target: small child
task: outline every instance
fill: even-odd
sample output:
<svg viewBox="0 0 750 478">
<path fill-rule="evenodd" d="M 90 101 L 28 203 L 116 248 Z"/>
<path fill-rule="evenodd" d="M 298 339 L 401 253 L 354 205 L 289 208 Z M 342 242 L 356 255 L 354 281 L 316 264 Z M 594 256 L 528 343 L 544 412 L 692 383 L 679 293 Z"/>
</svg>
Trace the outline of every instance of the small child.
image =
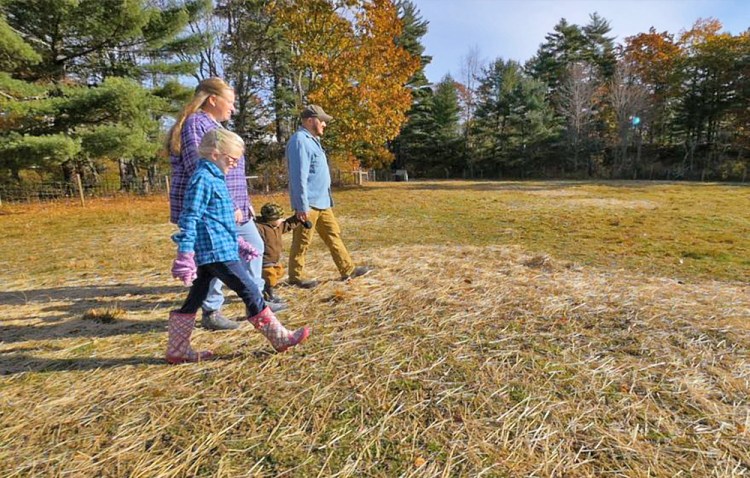
<svg viewBox="0 0 750 478">
<path fill-rule="evenodd" d="M 283 248 L 282 241 L 282 235 L 303 224 L 295 215 L 283 220 L 284 212 L 282 207 L 275 203 L 265 203 L 261 209 L 261 216 L 256 219 L 256 225 L 264 243 L 264 250 L 262 268 L 262 277 L 265 283 L 264 290 L 264 299 L 269 302 L 276 303 L 283 303 L 283 300 L 275 295 L 273 290 L 283 276 L 285 270 L 283 265 L 280 261 Z M 308 222 L 304 227 L 312 227 Z"/>
<path fill-rule="evenodd" d="M 192 284 L 186 300 L 181 309 L 170 312 L 166 358 L 169 363 L 196 362 L 209 359 L 214 355 L 211 351 L 196 352 L 189 346 L 196 315 L 208 293 L 211 280 L 216 277 L 238 294 L 246 305 L 247 320 L 269 340 L 276 351 L 281 352 L 306 340 L 311 331 L 307 326 L 290 333 L 278 320 L 262 298 L 261 292 L 250 277 L 246 267 L 239 258 L 248 261 L 258 256 L 258 252 L 237 233 L 232 200 L 225 182 L 225 174 L 236 165 L 239 158 L 244 153 L 244 143 L 238 135 L 221 127 L 208 132 L 203 136 L 199 149 L 200 159 L 195 171 L 189 181 L 178 223 L 180 231 L 171 238 L 178 244 L 178 252 L 172 268 L 173 277 L 180 279 L 187 285 Z"/>
</svg>

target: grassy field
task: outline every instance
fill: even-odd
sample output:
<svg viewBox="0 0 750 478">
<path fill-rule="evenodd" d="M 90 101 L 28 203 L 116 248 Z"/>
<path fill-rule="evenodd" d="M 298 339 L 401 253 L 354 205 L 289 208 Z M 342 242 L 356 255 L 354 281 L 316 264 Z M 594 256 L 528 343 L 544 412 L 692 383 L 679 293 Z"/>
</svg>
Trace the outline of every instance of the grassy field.
<svg viewBox="0 0 750 478">
<path fill-rule="evenodd" d="M 219 334 L 196 329 L 193 344 L 218 351 L 219 360 L 171 367 L 163 363 L 168 311 L 182 302 L 187 290 L 168 275 L 174 252 L 166 198 L 96 200 L 85 206 L 54 204 L 0 207 L 0 476 L 97 476 L 118 477 L 247 476 L 352 477 L 545 476 L 710 477 L 750 476 L 750 189 L 744 186 L 631 182 L 383 182 L 335 192 L 336 210 L 354 259 L 378 267 L 374 273 L 347 283 L 337 282 L 334 265 L 318 239 L 308 259 L 311 272 L 325 282 L 314 291 L 280 288 L 292 307 L 279 318 L 289 326 L 312 325 L 312 339 L 290 353 L 274 354 L 262 337 L 249 328 Z M 244 307 L 231 295 L 226 311 L 238 318 Z M 255 197 L 257 207 L 270 198 L 288 205 L 285 197 Z"/>
</svg>

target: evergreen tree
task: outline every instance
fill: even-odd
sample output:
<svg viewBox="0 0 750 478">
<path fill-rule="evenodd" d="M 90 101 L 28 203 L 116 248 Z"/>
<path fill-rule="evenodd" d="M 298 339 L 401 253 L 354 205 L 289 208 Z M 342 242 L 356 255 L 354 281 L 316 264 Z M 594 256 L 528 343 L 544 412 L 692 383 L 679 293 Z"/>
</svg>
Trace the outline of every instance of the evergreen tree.
<svg viewBox="0 0 750 478">
<path fill-rule="evenodd" d="M 459 104 L 456 83 L 450 75 L 446 75 L 435 87 L 434 95 L 432 99 L 431 110 L 430 140 L 432 152 L 430 164 L 431 175 L 436 176 L 445 171 L 446 177 L 454 177 L 463 171 L 465 164 L 462 148 L 463 142 L 459 124 Z"/>
<path fill-rule="evenodd" d="M 9 71 L 19 69 L 24 66 L 28 66 L 38 64 L 41 60 L 41 56 L 7 23 L 4 13 L 0 18 L 0 71 Z"/>
<path fill-rule="evenodd" d="M 393 142 L 392 146 L 396 159 L 393 167 L 400 169 L 407 169 L 413 177 L 426 174 L 427 166 L 431 163 L 432 147 L 432 134 L 434 130 L 432 115 L 433 92 L 431 88 L 427 87 L 418 89 L 418 98 L 413 103 L 409 113 L 409 118 L 398 137 Z"/>
<path fill-rule="evenodd" d="M 116 160 L 120 169 L 122 186 L 128 188 L 135 184 L 140 168 L 153 166 L 160 145 L 158 136 L 159 128 L 158 121 L 153 113 L 166 108 L 165 100 L 156 97 L 132 80 L 109 78 L 100 87 L 65 86 L 48 89 L 38 86 L 34 96 L 21 97 L 3 105 L 7 120 L 3 125 L 2 161 L 0 167 L 16 181 L 21 181 L 20 170 L 31 168 L 41 173 L 52 173 L 53 177 L 62 174 L 63 179 L 70 180 L 75 173 L 82 174 L 87 183 L 94 183 L 103 169 L 102 159 Z"/>
<path fill-rule="evenodd" d="M 552 112 L 545 100 L 546 85 L 542 82 L 528 77 L 517 62 L 498 59 L 483 70 L 478 89 L 478 100 L 473 132 L 476 144 L 476 165 L 486 173 L 503 175 L 507 174 L 522 175 L 536 167 L 541 167 L 547 142 L 556 134 Z"/>
<path fill-rule="evenodd" d="M 605 88 L 615 71 L 616 61 L 613 38 L 607 35 L 611 29 L 608 22 L 597 14 L 592 13 L 588 24 L 582 27 L 569 23 L 563 18 L 554 28 L 554 32 L 547 35 L 546 40 L 540 47 L 535 57 L 525 64 L 527 71 L 536 79 L 543 81 L 547 86 L 547 98 L 557 116 L 556 122 L 568 124 L 566 139 L 566 149 L 574 154 L 571 162 L 574 174 L 582 163 L 577 160 L 582 147 L 587 150 L 594 142 L 585 143 L 590 139 L 605 137 L 607 131 L 607 124 L 603 119 L 604 115 L 599 115 L 599 120 L 587 125 L 585 135 L 581 134 L 580 125 L 576 126 L 570 120 L 581 116 L 581 111 L 575 112 L 569 109 L 571 105 L 580 102 L 582 98 L 573 98 L 582 87 L 592 91 L 587 95 L 593 98 L 593 92 L 600 88 Z M 581 78 L 571 78 L 571 72 L 575 70 L 576 65 L 590 65 L 594 68 L 586 76 L 584 85 Z M 586 113 L 591 113 L 595 105 L 588 105 Z M 587 161 L 587 170 L 591 173 L 593 165 Z M 561 165 L 566 170 L 564 161 Z M 592 151 L 585 151 L 587 155 Z"/>
<path fill-rule="evenodd" d="M 585 40 L 582 57 L 589 63 L 596 66 L 599 74 L 605 81 L 611 79 L 615 72 L 617 61 L 614 45 L 614 37 L 606 36 L 611 30 L 610 23 L 595 12 L 590 15 L 590 21 L 581 29 Z"/>
<path fill-rule="evenodd" d="M 592 13 L 588 24 L 583 27 L 573 24 L 569 24 L 563 17 L 554 28 L 552 33 L 547 34 L 544 42 L 539 48 L 536 55 L 526 63 L 526 69 L 535 78 L 541 80 L 547 84 L 549 97 L 553 99 L 572 64 L 582 61 L 596 65 L 600 77 L 604 80 L 609 79 L 614 73 L 616 62 L 613 38 L 607 36 L 611 29 L 608 22 L 597 14 Z"/>
<path fill-rule="evenodd" d="M 402 32 L 396 40 L 396 44 L 402 47 L 413 56 L 420 58 L 420 66 L 408 81 L 407 85 L 414 89 L 423 88 L 429 84 L 425 74 L 425 67 L 431 62 L 432 57 L 424 54 L 425 48 L 421 41 L 422 37 L 428 32 L 428 28 L 429 22 L 423 19 L 418 9 L 412 1 L 408 0 L 400 0 L 396 3 L 399 10 L 399 19 L 403 26 Z"/>
<path fill-rule="evenodd" d="M 83 0 L 74 2 L 5 0 L 0 6 L 0 39 L 0 60 L 12 50 L 26 52 L 26 60 L 5 61 L 9 69 L 0 76 L 0 109 L 4 112 L 0 127 L 0 137 L 3 152 L 0 167 L 7 179 L 22 180 L 21 170 L 31 168 L 44 175 L 61 176 L 68 181 L 75 172 L 81 173 L 87 182 L 95 182 L 107 159 L 117 161 L 120 170 L 122 187 L 131 187 L 142 168 L 150 169 L 151 175 L 159 146 L 159 117 L 170 109 L 169 97 L 184 97 L 185 89 L 168 82 L 152 93 L 135 80 L 155 79 L 155 75 L 187 72 L 187 66 L 168 61 L 185 38 L 179 36 L 186 23 L 206 2 L 187 2 L 164 8 L 155 7 L 150 0 L 103 1 Z M 116 75 L 126 75 L 136 79 L 119 79 Z"/>
<path fill-rule="evenodd" d="M 545 35 L 545 42 L 541 44 L 535 56 L 527 62 L 526 67 L 533 77 L 542 81 L 548 86 L 548 96 L 552 97 L 557 91 L 569 65 L 575 62 L 583 60 L 586 44 L 586 40 L 583 30 L 577 25 L 568 23 L 563 17 L 554 27 L 552 32 Z"/>
<path fill-rule="evenodd" d="M 429 22 L 423 19 L 417 7 L 409 0 L 402 0 L 398 2 L 400 20 L 404 26 L 402 32 L 397 40 L 398 44 L 402 46 L 413 56 L 420 58 L 420 67 L 408 81 L 407 86 L 411 89 L 412 99 L 411 107 L 407 113 L 407 120 L 400 132 L 398 137 L 391 142 L 390 149 L 394 155 L 393 168 L 402 169 L 406 168 L 414 170 L 427 159 L 426 147 L 429 140 L 427 131 L 431 113 L 433 93 L 425 73 L 425 68 L 431 61 L 431 57 L 424 54 L 425 49 L 421 42 L 422 37 L 427 33 Z"/>
<path fill-rule="evenodd" d="M 73 2 L 52 0 L 6 0 L 0 8 L 9 25 L 23 37 L 41 57 L 41 61 L 28 70 L 15 72 L 19 78 L 32 81 L 51 80 L 56 82 L 69 81 L 85 84 L 95 84 L 110 76 L 126 76 L 140 80 L 162 73 L 173 75 L 185 74 L 193 71 L 194 65 L 171 60 L 177 53 L 201 43 L 194 39 L 179 36 L 191 17 L 199 14 L 210 5 L 210 0 L 200 0 L 161 8 L 153 6 L 146 0 L 82 0 Z"/>
</svg>

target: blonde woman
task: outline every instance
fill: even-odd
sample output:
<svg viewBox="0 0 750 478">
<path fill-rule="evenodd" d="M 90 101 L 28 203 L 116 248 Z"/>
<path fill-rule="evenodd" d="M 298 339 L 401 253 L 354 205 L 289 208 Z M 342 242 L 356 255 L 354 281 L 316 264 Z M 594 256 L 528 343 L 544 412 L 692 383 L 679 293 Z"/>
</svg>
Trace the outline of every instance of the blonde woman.
<svg viewBox="0 0 750 478">
<path fill-rule="evenodd" d="M 181 212 L 178 220 L 179 232 L 172 236 L 178 247 L 178 252 L 172 268 L 172 275 L 191 285 L 186 301 L 180 309 L 171 312 L 169 318 L 169 336 L 166 359 L 169 363 L 198 362 L 212 357 L 213 353 L 209 351 L 197 352 L 189 345 L 197 311 L 209 293 L 212 281 L 219 279 L 240 296 L 246 307 L 248 321 L 270 341 L 275 350 L 281 352 L 306 340 L 311 331 L 306 326 L 292 333 L 284 327 L 265 303 L 259 290 L 252 280 L 243 261 L 261 262 L 257 251 L 238 234 L 234 215 L 235 209 L 224 177 L 238 165 L 244 149 L 244 143 L 239 136 L 225 129 L 217 128 L 204 134 L 198 151 L 201 158 L 188 183 Z"/>
<path fill-rule="evenodd" d="M 200 82 L 196 88 L 194 96 L 178 117 L 167 138 L 167 147 L 169 152 L 172 171 L 170 197 L 170 221 L 176 224 L 179 219 L 188 182 L 196 168 L 200 157 L 198 148 L 203 137 L 208 131 L 223 128 L 221 123 L 229 120 L 234 112 L 235 93 L 231 87 L 220 78 L 210 78 Z M 239 234 L 263 255 L 263 242 L 253 222 L 254 212 L 249 198 L 245 173 L 245 155 L 239 157 L 237 167 L 230 170 L 226 177 L 227 186 L 234 206 L 233 214 L 238 228 Z M 215 280 L 202 307 L 203 312 L 201 323 L 204 328 L 211 330 L 237 329 L 238 324 L 222 315 L 220 310 L 224 300 L 221 281 Z M 248 265 L 248 272 L 260 291 L 264 286 L 261 261 L 251 261 Z M 284 308 L 283 304 L 272 304 L 274 312 Z"/>
</svg>

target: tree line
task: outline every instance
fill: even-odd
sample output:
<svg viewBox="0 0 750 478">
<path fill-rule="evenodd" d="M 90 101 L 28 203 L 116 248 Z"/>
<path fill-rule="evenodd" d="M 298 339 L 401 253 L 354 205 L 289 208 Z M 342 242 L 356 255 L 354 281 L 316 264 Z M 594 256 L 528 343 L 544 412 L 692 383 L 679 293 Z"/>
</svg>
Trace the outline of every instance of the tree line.
<svg viewBox="0 0 750 478">
<path fill-rule="evenodd" d="M 745 180 L 750 159 L 750 30 L 734 35 L 722 31 L 722 25 L 714 19 L 698 20 L 691 28 L 677 35 L 653 30 L 626 38 L 623 44 L 613 42 L 608 21 L 594 13 L 586 25 L 578 26 L 561 19 L 526 64 L 500 58 L 487 62 L 480 61 L 475 47 L 463 59 L 462 78 L 448 76 L 417 98 L 395 148 L 397 164 L 426 177 L 539 177 Z"/>
<path fill-rule="evenodd" d="M 705 179 L 744 179 L 748 166 L 750 33 L 728 34 L 716 20 L 699 20 L 692 28 L 676 35 L 652 30 L 614 44 L 608 21 L 593 13 L 583 27 L 560 20 L 526 64 L 500 58 L 482 62 L 477 48 L 468 51 L 460 78 L 447 77 L 431 85 L 423 72 L 430 60 L 421 41 L 430 26 L 410 0 L 80 0 L 72 3 L 49 0 L 3 0 L 0 4 L 0 182 L 20 183 L 43 179 L 69 179 L 79 173 L 89 185 L 116 171 L 123 189 L 169 169 L 161 144 L 173 116 L 192 94 L 191 84 L 214 75 L 223 77 L 236 89 L 237 111 L 230 126 L 244 138 L 255 167 L 271 173 L 283 170 L 283 146 L 297 126 L 297 113 L 305 103 L 319 103 L 336 118 L 326 132 L 326 148 L 338 168 L 400 168 L 417 177 L 571 177 Z"/>
</svg>

